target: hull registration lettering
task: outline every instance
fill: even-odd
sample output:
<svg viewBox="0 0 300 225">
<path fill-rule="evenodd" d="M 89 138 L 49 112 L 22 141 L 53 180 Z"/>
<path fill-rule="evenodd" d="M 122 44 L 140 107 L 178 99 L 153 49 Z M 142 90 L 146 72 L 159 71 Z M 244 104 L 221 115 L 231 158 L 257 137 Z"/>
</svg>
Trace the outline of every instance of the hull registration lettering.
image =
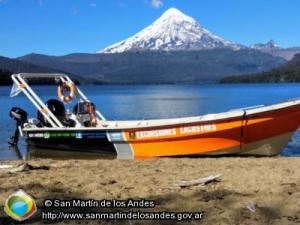
<svg viewBox="0 0 300 225">
<path fill-rule="evenodd" d="M 217 130 L 217 126 L 214 124 L 209 124 L 207 125 L 191 126 L 174 128 L 166 129 L 151 130 L 143 131 L 129 132 L 129 138 L 132 139 L 143 139 L 148 138 L 165 137 L 176 136 L 192 134 L 198 134 L 212 132 Z"/>
<path fill-rule="evenodd" d="M 205 132 L 216 131 L 217 129 L 216 125 L 212 124 L 213 125 L 205 125 L 197 126 L 181 127 L 180 130 L 180 134 L 184 134 L 197 133 L 201 133 Z"/>
<path fill-rule="evenodd" d="M 138 139 L 147 138 L 157 137 L 166 136 L 175 136 L 176 134 L 176 129 L 174 128 L 170 129 L 166 129 L 156 130 L 144 131 L 140 131 L 135 133 L 137 139 L 138 137 Z"/>
</svg>

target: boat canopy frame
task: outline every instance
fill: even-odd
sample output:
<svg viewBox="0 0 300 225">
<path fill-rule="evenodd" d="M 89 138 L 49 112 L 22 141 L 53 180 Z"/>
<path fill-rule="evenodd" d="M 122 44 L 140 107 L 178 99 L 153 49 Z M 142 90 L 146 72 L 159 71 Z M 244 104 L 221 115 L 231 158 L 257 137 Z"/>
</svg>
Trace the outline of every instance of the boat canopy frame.
<svg viewBox="0 0 300 225">
<path fill-rule="evenodd" d="M 63 128 L 65 127 L 51 111 L 30 86 L 27 81 L 28 80 L 38 78 L 47 78 L 56 80 L 58 79 L 62 81 L 63 82 L 69 82 L 74 84 L 74 83 L 70 78 L 68 75 L 61 73 L 20 73 L 16 74 L 10 75 L 14 83 L 17 87 L 18 92 L 22 91 L 33 104 L 37 109 L 47 120 L 53 128 Z M 91 102 L 86 96 L 79 88 L 78 86 L 76 87 L 77 91 L 77 97 L 78 97 L 80 101 L 86 101 Z M 96 111 L 97 119 L 104 120 L 106 120 L 104 116 L 97 110 Z"/>
</svg>

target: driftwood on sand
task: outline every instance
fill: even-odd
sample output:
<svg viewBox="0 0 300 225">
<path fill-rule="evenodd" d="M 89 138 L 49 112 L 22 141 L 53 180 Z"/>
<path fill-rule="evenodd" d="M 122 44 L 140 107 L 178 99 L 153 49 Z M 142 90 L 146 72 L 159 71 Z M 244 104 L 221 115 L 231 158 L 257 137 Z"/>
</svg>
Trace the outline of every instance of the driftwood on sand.
<svg viewBox="0 0 300 225">
<path fill-rule="evenodd" d="M 26 163 L 22 163 L 24 164 L 21 164 L 14 168 L 9 171 L 10 172 L 12 173 L 17 172 L 22 172 L 32 170 L 48 170 L 49 168 L 48 166 L 40 165 L 33 165 Z"/>
<path fill-rule="evenodd" d="M 204 177 L 205 178 L 200 178 L 195 180 L 185 181 L 180 181 L 174 185 L 181 187 L 188 187 L 198 185 L 205 185 L 212 182 L 217 181 L 219 181 L 219 176 L 220 178 L 221 174 L 217 174 L 219 175 Z"/>
<path fill-rule="evenodd" d="M 13 168 L 13 165 L 0 165 L 0 169 L 8 169 Z"/>
<path fill-rule="evenodd" d="M 49 166 L 41 165 L 34 165 L 27 163 L 22 163 L 18 165 L 3 165 L 5 164 L 0 165 L 0 169 L 4 171 L 8 171 L 9 173 L 22 172 L 33 170 L 48 170 L 49 168 Z"/>
<path fill-rule="evenodd" d="M 257 204 L 255 202 L 251 201 L 247 206 L 247 210 L 248 208 L 251 212 L 255 213 L 253 212 L 256 212 Z"/>
</svg>

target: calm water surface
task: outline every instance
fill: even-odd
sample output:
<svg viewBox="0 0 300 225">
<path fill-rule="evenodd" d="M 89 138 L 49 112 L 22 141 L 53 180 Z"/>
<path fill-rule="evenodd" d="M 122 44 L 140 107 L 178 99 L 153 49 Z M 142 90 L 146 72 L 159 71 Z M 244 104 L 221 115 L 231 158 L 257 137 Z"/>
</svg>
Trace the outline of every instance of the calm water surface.
<svg viewBox="0 0 300 225">
<path fill-rule="evenodd" d="M 244 84 L 240 85 L 137 85 L 115 86 L 111 85 L 103 86 L 80 86 L 83 92 L 92 100 L 107 119 L 143 119 L 166 118 L 190 116 L 220 112 L 237 108 L 245 107 L 264 104 L 266 105 L 275 103 L 300 96 L 300 84 Z M 27 148 L 23 140 L 19 144 L 19 149 L 9 149 L 7 141 L 14 131 L 15 123 L 8 115 L 11 107 L 16 106 L 23 108 L 28 112 L 30 117 L 36 117 L 36 110 L 29 100 L 21 93 L 18 97 L 9 98 L 10 87 L 6 86 L 0 86 L 0 159 L 16 159 L 28 157 Z M 298 130 L 282 154 L 286 156 L 300 156 L 300 131 Z M 34 89 L 44 101 L 52 98 L 56 98 L 56 86 L 33 86 Z M 50 154 L 44 154 L 45 157 Z M 70 103 L 71 106 L 75 103 Z"/>
</svg>

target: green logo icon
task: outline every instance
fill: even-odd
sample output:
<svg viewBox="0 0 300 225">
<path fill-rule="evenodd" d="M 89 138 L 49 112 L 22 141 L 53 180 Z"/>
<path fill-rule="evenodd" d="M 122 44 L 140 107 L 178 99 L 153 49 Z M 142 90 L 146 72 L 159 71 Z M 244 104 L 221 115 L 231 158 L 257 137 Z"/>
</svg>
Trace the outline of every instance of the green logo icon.
<svg viewBox="0 0 300 225">
<path fill-rule="evenodd" d="M 9 196 L 5 203 L 4 210 L 8 216 L 9 216 L 15 220 L 19 221 L 23 221 L 27 219 L 33 215 L 36 211 L 37 210 L 36 205 L 36 204 L 33 198 L 27 194 L 22 190 L 18 190 L 18 191 Z"/>
<path fill-rule="evenodd" d="M 49 132 L 45 132 L 44 134 L 44 138 L 47 139 L 51 138 L 50 137 L 50 133 Z"/>
</svg>

